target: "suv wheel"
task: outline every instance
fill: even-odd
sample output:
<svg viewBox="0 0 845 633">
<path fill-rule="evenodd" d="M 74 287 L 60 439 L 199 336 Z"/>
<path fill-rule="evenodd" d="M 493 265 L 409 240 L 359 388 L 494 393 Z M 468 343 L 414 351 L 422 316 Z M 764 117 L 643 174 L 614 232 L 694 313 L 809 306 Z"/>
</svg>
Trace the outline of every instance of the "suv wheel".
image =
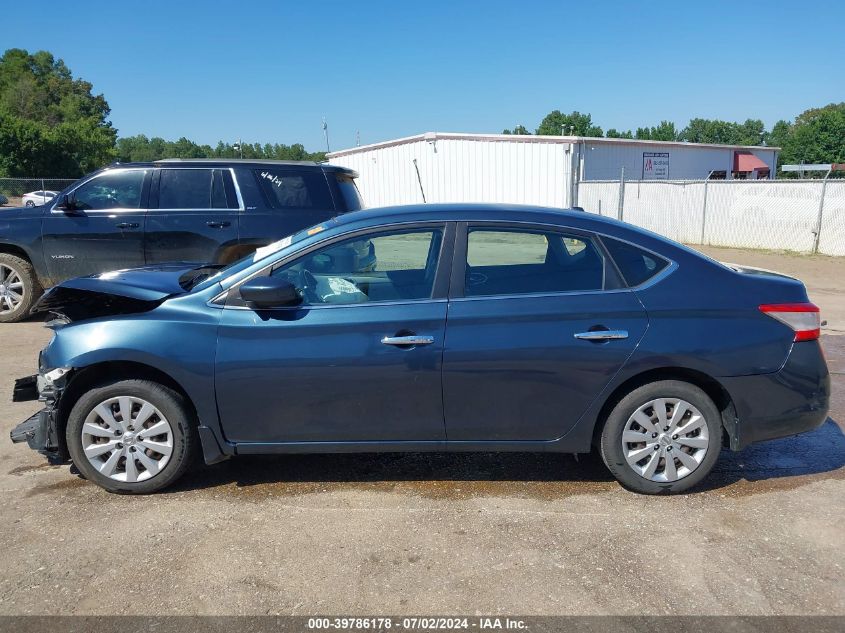
<svg viewBox="0 0 845 633">
<path fill-rule="evenodd" d="M 600 446 L 602 458 L 611 472 L 622 485 L 631 490 L 646 494 L 660 494 L 680 492 L 695 486 L 709 474 L 718 459 L 722 442 L 720 412 L 706 393 L 696 386 L 681 381 L 659 381 L 637 388 L 622 399 L 614 408 L 608 417 L 602 432 Z"/>
<path fill-rule="evenodd" d="M 30 262 L 20 257 L 6 253 L 0 253 L 0 323 L 19 321 L 26 317 L 35 301 L 43 292 Z"/>
<path fill-rule="evenodd" d="M 155 492 L 171 484 L 183 474 L 190 464 L 196 443 L 195 428 L 183 396 L 160 384 L 143 380 L 123 380 L 92 389 L 77 401 L 69 415 L 66 433 L 68 450 L 75 465 L 84 476 L 110 492 L 140 494 Z"/>
</svg>

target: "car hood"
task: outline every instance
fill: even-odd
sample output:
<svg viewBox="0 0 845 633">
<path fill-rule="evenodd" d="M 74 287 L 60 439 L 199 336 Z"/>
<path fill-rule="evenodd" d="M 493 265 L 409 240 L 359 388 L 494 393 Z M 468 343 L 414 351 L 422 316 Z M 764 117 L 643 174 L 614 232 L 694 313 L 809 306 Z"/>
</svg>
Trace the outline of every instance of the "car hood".
<svg viewBox="0 0 845 633">
<path fill-rule="evenodd" d="M 68 280 L 48 290 L 32 308 L 31 314 L 53 313 L 66 321 L 70 321 L 149 311 L 170 297 L 185 294 L 191 280 L 208 269 L 201 264 L 191 263 L 173 263 L 114 271 Z"/>
</svg>

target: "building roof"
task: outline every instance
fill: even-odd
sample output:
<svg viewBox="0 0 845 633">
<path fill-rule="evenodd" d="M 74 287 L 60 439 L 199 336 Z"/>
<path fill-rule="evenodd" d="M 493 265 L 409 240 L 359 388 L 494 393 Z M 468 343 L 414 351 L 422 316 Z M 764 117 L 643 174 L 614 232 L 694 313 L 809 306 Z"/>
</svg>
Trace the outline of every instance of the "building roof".
<svg viewBox="0 0 845 633">
<path fill-rule="evenodd" d="M 525 143 L 573 144 L 577 143 L 655 146 L 695 147 L 710 148 L 752 150 L 779 151 L 780 147 L 768 146 L 751 146 L 693 143 L 677 141 L 658 141 L 616 138 L 572 136 L 524 135 L 502 134 L 487 134 L 440 132 L 424 132 L 426 133 L 331 152 L 326 155 L 329 159 L 362 152 L 423 141 L 433 142 L 439 139 L 489 141 L 500 142 Z"/>
</svg>

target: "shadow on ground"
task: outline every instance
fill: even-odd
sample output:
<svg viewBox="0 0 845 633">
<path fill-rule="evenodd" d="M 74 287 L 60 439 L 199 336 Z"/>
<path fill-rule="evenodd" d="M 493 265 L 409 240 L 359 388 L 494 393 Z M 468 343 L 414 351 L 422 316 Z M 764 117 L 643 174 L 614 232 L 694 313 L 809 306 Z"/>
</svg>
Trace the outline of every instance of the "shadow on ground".
<svg viewBox="0 0 845 633">
<path fill-rule="evenodd" d="M 580 457 L 577 461 L 569 454 L 543 453 L 373 453 L 359 454 L 255 456 L 238 458 L 210 467 L 196 468 L 168 492 L 225 487 L 256 496 L 296 495 L 346 489 L 404 492 L 440 498 L 486 496 L 519 496 L 547 498 L 612 490 L 618 487 L 596 454 Z M 797 487 L 818 479 L 845 478 L 845 434 L 831 418 L 819 429 L 801 435 L 754 445 L 737 454 L 724 449 L 715 470 L 695 491 L 733 488 L 732 492 L 753 494 L 778 489 Z"/>
</svg>

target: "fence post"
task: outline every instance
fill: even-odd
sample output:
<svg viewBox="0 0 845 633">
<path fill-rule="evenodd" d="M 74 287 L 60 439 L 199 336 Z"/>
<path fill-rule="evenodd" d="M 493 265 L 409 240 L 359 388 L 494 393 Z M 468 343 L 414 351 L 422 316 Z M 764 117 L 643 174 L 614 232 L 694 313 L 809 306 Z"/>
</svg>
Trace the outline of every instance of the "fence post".
<svg viewBox="0 0 845 633">
<path fill-rule="evenodd" d="M 823 213 L 827 182 L 830 171 L 822 181 L 817 220 L 812 254 L 817 254 L 818 252 L 820 240 L 820 235 L 822 227 Z"/>
<path fill-rule="evenodd" d="M 702 218 L 700 244 L 704 246 L 705 232 L 706 213 L 707 207 L 707 201 L 708 185 L 709 179 L 704 181 L 703 203 L 702 212 Z"/>
<path fill-rule="evenodd" d="M 625 171 L 624 166 L 621 169 L 620 181 L 618 199 L 618 218 L 621 222 L 623 220 L 624 208 L 625 180 Z"/>
</svg>

